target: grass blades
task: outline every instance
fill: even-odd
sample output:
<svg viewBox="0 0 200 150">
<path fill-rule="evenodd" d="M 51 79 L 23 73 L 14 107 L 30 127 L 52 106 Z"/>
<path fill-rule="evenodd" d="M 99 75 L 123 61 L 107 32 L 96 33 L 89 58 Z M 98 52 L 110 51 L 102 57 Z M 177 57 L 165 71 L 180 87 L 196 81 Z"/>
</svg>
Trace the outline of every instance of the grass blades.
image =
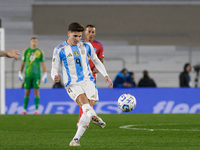
<svg viewBox="0 0 200 150">
<path fill-rule="evenodd" d="M 77 129 L 76 126 L 78 118 L 77 114 L 74 115 L 67 114 L 63 115 L 0 115 L 0 150 L 13 150 L 17 149 L 24 150 L 66 150 L 70 149 L 93 150 L 108 150 L 112 149 L 119 150 L 170 150 L 195 150 L 200 149 L 200 114 L 101 114 L 99 115 L 107 124 L 105 128 L 103 129 L 91 123 L 89 128 L 80 140 L 81 147 L 70 147 L 69 144 L 75 134 Z"/>
</svg>

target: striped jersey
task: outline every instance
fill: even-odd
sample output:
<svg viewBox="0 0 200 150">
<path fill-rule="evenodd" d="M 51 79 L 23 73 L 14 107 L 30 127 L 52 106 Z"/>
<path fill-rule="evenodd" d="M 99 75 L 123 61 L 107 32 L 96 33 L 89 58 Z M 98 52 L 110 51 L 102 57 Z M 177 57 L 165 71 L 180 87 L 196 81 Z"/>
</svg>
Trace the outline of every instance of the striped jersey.
<svg viewBox="0 0 200 150">
<path fill-rule="evenodd" d="M 73 46 L 70 46 L 65 40 L 64 42 L 60 44 L 54 49 L 52 63 L 51 77 L 54 79 L 55 75 L 59 75 L 58 74 L 59 65 L 61 65 L 61 68 L 63 76 L 63 83 L 64 83 L 66 87 L 71 84 L 72 84 L 89 79 L 89 80 L 94 81 L 94 78 L 91 71 L 89 64 L 88 57 L 92 60 L 98 59 L 97 55 L 96 55 L 93 47 L 90 42 L 82 41 L 80 41 L 77 45 Z"/>
</svg>

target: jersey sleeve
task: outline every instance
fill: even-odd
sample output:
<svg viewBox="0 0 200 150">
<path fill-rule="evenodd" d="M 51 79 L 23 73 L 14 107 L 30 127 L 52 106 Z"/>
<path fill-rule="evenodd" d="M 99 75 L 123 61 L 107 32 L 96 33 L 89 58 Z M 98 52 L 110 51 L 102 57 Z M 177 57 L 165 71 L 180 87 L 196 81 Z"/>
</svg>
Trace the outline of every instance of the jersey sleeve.
<svg viewBox="0 0 200 150">
<path fill-rule="evenodd" d="M 92 45 L 88 42 L 84 44 L 86 45 L 85 46 L 87 50 L 88 57 L 92 60 L 96 59 L 97 58 L 98 58 Z"/>
<path fill-rule="evenodd" d="M 41 53 L 40 62 L 44 62 L 45 61 L 44 57 L 44 53 L 41 49 Z"/>
<path fill-rule="evenodd" d="M 54 81 L 55 76 L 58 75 L 59 64 L 60 64 L 59 49 L 57 48 L 55 48 L 53 54 L 52 63 L 51 76 Z"/>
<path fill-rule="evenodd" d="M 26 62 L 26 51 L 28 50 L 24 50 L 22 56 L 22 61 Z"/>
<path fill-rule="evenodd" d="M 85 49 L 88 49 L 88 56 L 92 61 L 95 65 L 96 67 L 99 71 L 104 77 L 109 75 L 107 73 L 107 72 L 103 64 L 99 59 L 96 54 L 93 47 L 89 42 L 88 45 L 86 43 L 86 47 L 89 47 Z"/>
</svg>

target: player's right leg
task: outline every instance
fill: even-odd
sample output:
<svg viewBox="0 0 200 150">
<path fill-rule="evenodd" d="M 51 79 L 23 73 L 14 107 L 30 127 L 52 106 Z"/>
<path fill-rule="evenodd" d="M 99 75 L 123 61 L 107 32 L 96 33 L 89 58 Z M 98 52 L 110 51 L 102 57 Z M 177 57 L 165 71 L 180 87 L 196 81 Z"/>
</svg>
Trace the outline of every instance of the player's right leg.
<svg viewBox="0 0 200 150">
<path fill-rule="evenodd" d="M 27 108 L 29 101 L 30 90 L 32 86 L 31 79 L 31 77 L 26 77 L 25 75 L 24 86 L 25 92 L 23 106 L 23 110 L 21 114 L 27 114 Z"/>
<path fill-rule="evenodd" d="M 23 110 L 21 114 L 25 115 L 26 113 L 27 115 L 27 108 L 29 101 L 30 89 L 25 89 L 25 93 L 23 105 Z"/>
</svg>

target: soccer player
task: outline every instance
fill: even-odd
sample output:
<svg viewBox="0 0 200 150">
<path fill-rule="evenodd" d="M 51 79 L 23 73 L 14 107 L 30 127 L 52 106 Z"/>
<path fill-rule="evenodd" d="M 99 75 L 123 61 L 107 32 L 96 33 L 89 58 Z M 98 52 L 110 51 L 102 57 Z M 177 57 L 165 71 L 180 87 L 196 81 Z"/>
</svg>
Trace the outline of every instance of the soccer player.
<svg viewBox="0 0 200 150">
<path fill-rule="evenodd" d="M 37 47 L 38 43 L 38 39 L 36 37 L 32 37 L 30 41 L 30 48 L 27 49 L 23 52 L 22 61 L 18 75 L 18 77 L 20 81 L 24 81 L 25 96 L 24 97 L 24 106 L 23 104 L 24 109 L 22 112 L 22 114 L 27 114 L 27 106 L 29 101 L 30 89 L 33 88 L 34 88 L 34 92 L 35 98 L 34 97 L 35 105 L 35 114 L 39 114 L 38 108 L 40 99 L 39 95 L 40 79 L 41 78 L 40 63 L 41 63 L 43 73 L 42 82 L 45 83 L 47 82 L 47 77 L 46 66 L 44 60 L 44 55 L 43 51 L 38 48 Z M 26 65 L 25 72 L 25 78 L 23 77 L 22 72 L 24 68 L 25 64 Z"/>
<path fill-rule="evenodd" d="M 95 51 L 97 56 L 100 60 L 103 64 L 104 62 L 104 57 L 103 50 L 104 52 L 102 44 L 94 39 L 96 34 L 96 27 L 93 25 L 87 25 L 85 31 L 84 30 L 85 38 L 84 40 L 90 42 L 94 48 Z M 97 73 L 99 72 L 92 61 L 89 58 L 89 64 L 92 71 L 92 76 L 93 74 L 95 82 L 96 84 Z M 83 113 L 83 111 L 81 107 L 80 106 L 79 113 L 79 121 L 81 117 Z"/>
<path fill-rule="evenodd" d="M 8 50 L 6 51 L 0 50 L 0 57 L 2 57 L 15 58 L 17 60 L 20 54 L 18 50 Z"/>
<path fill-rule="evenodd" d="M 94 79 L 92 72 L 89 66 L 88 56 L 92 60 L 99 72 L 104 76 L 105 82 L 108 82 L 110 88 L 113 88 L 113 84 L 106 71 L 104 66 L 95 53 L 94 49 L 90 42 L 80 41 L 82 37 L 82 32 L 84 31 L 84 27 L 80 24 L 76 22 L 69 24 L 67 35 L 68 35 L 68 39 L 62 43 L 57 46 L 54 50 L 52 64 L 51 76 L 54 82 L 59 82 L 60 78 L 58 74 L 59 64 L 62 66 L 63 82 L 64 80 L 65 87 L 68 94 L 71 98 L 73 100 L 83 109 L 83 113 L 78 124 L 78 128 L 76 133 L 69 145 L 72 146 L 80 146 L 79 140 L 87 129 L 91 119 L 93 123 L 96 124 L 102 128 L 106 127 L 106 123 L 98 116 L 93 108 L 95 104 L 98 100 L 98 92 L 95 86 Z"/>
</svg>

